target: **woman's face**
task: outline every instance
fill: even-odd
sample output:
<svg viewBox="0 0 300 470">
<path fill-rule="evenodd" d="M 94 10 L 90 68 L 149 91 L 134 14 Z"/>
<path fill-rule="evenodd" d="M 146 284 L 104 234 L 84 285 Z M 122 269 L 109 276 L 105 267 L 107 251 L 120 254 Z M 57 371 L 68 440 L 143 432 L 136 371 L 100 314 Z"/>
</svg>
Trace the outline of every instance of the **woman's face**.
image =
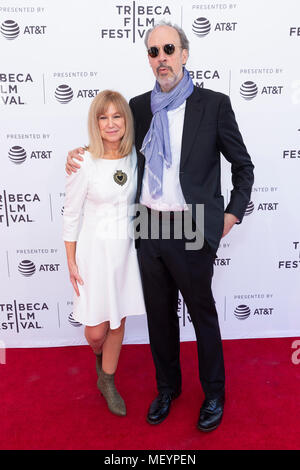
<svg viewBox="0 0 300 470">
<path fill-rule="evenodd" d="M 124 117 L 120 114 L 113 103 L 110 103 L 105 113 L 99 116 L 98 120 L 100 132 L 102 139 L 104 145 L 113 144 L 120 142 L 125 132 L 125 121 Z"/>
</svg>

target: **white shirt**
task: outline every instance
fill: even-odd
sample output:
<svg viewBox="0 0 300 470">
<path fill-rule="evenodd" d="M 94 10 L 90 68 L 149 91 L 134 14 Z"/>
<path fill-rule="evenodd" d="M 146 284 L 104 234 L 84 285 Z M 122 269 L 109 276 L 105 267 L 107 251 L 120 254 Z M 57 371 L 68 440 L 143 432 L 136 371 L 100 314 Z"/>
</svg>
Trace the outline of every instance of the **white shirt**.
<svg viewBox="0 0 300 470">
<path fill-rule="evenodd" d="M 149 191 L 148 180 L 148 172 L 145 166 L 140 203 L 152 209 L 162 211 L 178 211 L 188 209 L 182 191 L 179 179 L 179 174 L 181 150 L 182 138 L 186 101 L 176 109 L 167 112 L 169 124 L 170 143 L 172 159 L 172 164 L 170 168 L 166 168 L 165 163 L 163 168 L 162 189 L 162 196 L 156 200 L 152 198 Z"/>
</svg>

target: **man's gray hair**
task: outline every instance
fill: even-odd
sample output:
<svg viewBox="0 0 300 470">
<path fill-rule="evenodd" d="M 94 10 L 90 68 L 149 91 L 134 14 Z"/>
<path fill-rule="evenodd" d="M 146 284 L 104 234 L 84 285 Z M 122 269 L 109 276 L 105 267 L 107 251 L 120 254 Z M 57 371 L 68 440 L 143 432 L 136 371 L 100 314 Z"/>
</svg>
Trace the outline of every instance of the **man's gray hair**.
<svg viewBox="0 0 300 470">
<path fill-rule="evenodd" d="M 144 40 L 146 48 L 148 49 L 148 39 L 151 32 L 156 28 L 160 26 L 169 26 L 175 29 L 178 33 L 180 38 L 181 46 L 183 49 L 187 49 L 188 53 L 189 51 L 189 41 L 185 33 L 182 28 L 181 28 L 177 25 L 170 22 L 160 21 L 160 22 L 156 24 L 146 32 Z"/>
</svg>

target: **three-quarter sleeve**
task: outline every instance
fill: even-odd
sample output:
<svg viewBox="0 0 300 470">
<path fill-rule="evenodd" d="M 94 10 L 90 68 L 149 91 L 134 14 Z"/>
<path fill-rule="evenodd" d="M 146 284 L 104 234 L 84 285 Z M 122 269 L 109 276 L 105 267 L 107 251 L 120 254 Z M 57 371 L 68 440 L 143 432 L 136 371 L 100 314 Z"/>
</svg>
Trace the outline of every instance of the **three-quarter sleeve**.
<svg viewBox="0 0 300 470">
<path fill-rule="evenodd" d="M 82 211 L 88 190 L 89 172 L 89 156 L 87 152 L 83 155 L 84 161 L 80 162 L 81 168 L 77 170 L 77 172 L 67 176 L 65 190 L 66 194 L 65 198 L 63 220 L 63 241 L 77 241 L 80 225 Z"/>
</svg>

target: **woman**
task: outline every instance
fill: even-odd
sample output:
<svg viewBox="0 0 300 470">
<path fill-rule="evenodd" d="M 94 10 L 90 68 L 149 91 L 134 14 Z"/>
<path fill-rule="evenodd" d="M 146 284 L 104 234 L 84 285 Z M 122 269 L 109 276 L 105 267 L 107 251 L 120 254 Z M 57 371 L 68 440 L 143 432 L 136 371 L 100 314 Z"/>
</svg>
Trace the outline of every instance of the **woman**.
<svg viewBox="0 0 300 470">
<path fill-rule="evenodd" d="M 127 213 L 128 205 L 134 203 L 136 188 L 137 157 L 133 145 L 133 120 L 129 106 L 123 96 L 116 92 L 105 89 L 94 98 L 89 111 L 88 126 L 90 143 L 86 150 L 80 170 L 67 177 L 64 213 L 64 238 L 71 283 L 75 289 L 73 317 L 85 326 L 85 336 L 96 357 L 96 367 L 98 376 L 97 385 L 107 402 L 109 408 L 112 413 L 122 416 L 126 415 L 126 406 L 114 383 L 114 376 L 116 371 L 124 333 L 125 320 L 127 316 L 144 314 L 145 310 L 138 264 L 133 239 L 129 235 L 129 219 Z M 79 229 L 82 209 L 84 209 L 81 229 Z"/>
</svg>

